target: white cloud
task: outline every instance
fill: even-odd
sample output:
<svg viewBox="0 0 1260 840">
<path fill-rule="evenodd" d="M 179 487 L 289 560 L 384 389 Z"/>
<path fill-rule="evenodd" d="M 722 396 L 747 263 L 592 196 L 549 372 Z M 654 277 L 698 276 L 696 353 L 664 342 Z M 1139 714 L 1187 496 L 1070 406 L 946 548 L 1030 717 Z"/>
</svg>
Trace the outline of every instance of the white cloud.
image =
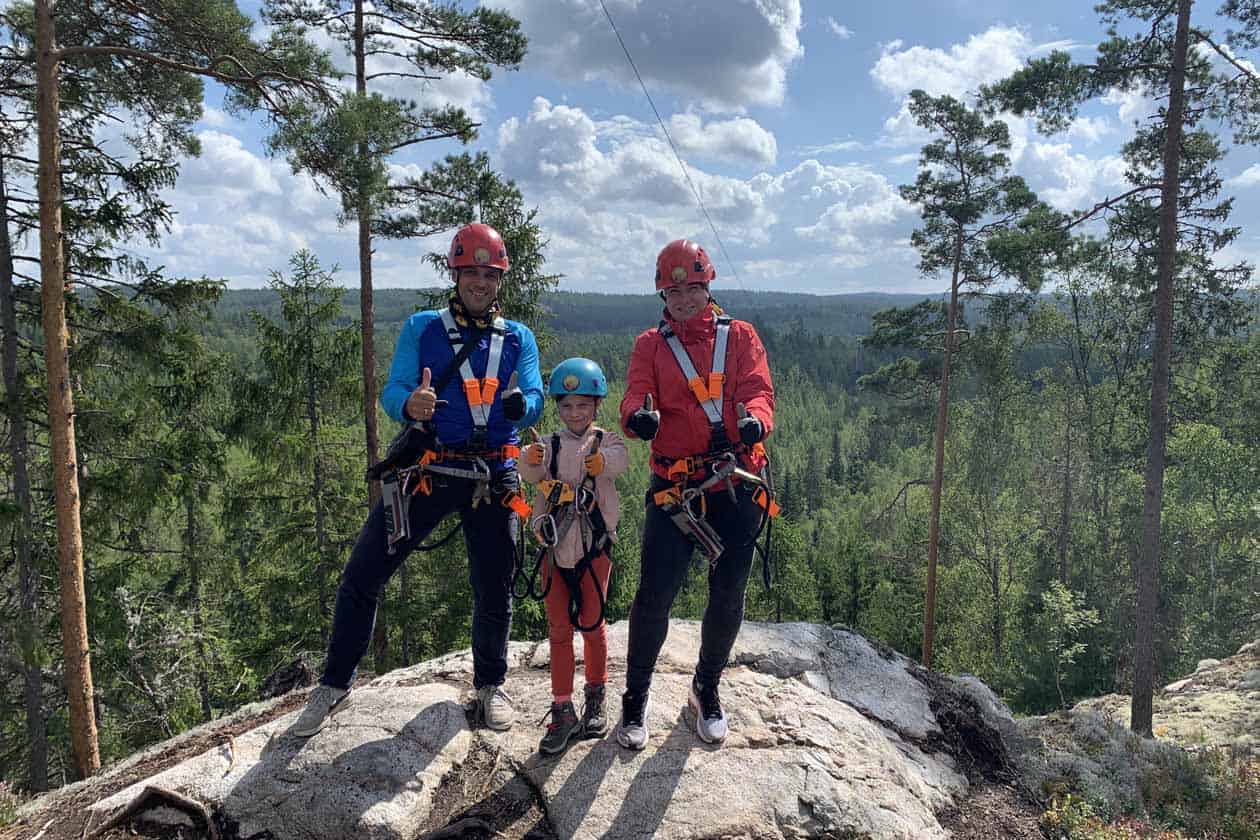
<svg viewBox="0 0 1260 840">
<path fill-rule="evenodd" d="M 1255 186 L 1260 183 L 1260 164 L 1252 164 L 1240 174 L 1234 177 L 1229 179 L 1225 182 L 1227 186 L 1238 188 L 1247 188 Z"/>
<path fill-rule="evenodd" d="M 779 105 L 786 95 L 787 68 L 804 53 L 797 36 L 801 27 L 801 0 L 694 0 L 686 4 L 644 3 L 639 0 L 606 0 L 606 5 L 650 91 L 664 89 L 696 100 L 706 108 L 739 112 L 749 105 Z M 607 80 L 635 90 L 638 85 L 598 0 L 497 0 L 496 5 L 520 20 L 531 44 L 526 66 L 541 66 L 561 80 Z"/>
<path fill-rule="evenodd" d="M 831 33 L 841 39 L 848 39 L 852 37 L 854 33 L 850 28 L 840 23 L 830 16 L 826 17 L 826 23 Z"/>
<path fill-rule="evenodd" d="M 199 122 L 201 125 L 212 128 L 221 128 L 227 126 L 232 120 L 227 113 L 219 109 L 207 105 L 203 107 L 203 112 Z"/>
<path fill-rule="evenodd" d="M 248 149 L 238 137 L 216 129 L 198 132 L 203 155 L 183 162 L 178 183 L 164 194 L 176 213 L 170 230 L 156 249 L 134 243 L 131 247 L 155 264 L 165 265 L 169 274 L 220 277 L 235 285 L 262 286 L 271 270 L 285 270 L 289 256 L 297 249 L 318 245 L 321 263 L 354 265 L 353 232 L 339 229 L 335 221 L 339 206 L 337 199 L 322 195 L 309 175 L 295 175 L 284 161 L 263 158 Z M 341 279 L 343 283 L 354 284 L 355 274 Z"/>
<path fill-rule="evenodd" d="M 1017 169 L 1023 174 L 1040 197 L 1061 211 L 1079 210 L 1101 199 L 1111 191 L 1125 184 L 1125 162 L 1118 156 L 1107 156 L 1096 160 L 1080 154 L 1072 154 L 1070 144 L 1037 142 L 1029 146 L 1018 163 Z"/>
<path fill-rule="evenodd" d="M 1112 133 L 1116 130 L 1115 126 L 1105 118 L 1097 117 L 1077 116 L 1070 125 L 1067 133 L 1069 138 L 1079 138 L 1091 145 L 1100 141 L 1103 137 Z"/>
<path fill-rule="evenodd" d="M 519 183 L 529 203 L 540 207 L 540 221 L 549 235 L 548 267 L 565 274 L 567 288 L 608 290 L 609 278 L 630 278 L 630 285 L 615 288 L 648 289 L 651 261 L 663 243 L 683 235 L 705 242 L 718 260 L 720 275 L 727 283 L 735 273 L 740 286 L 763 288 L 778 286 L 781 274 L 808 275 L 818 290 L 836 291 L 855 281 L 850 272 L 887 262 L 913 264 L 904 254 L 914 213 L 884 176 L 862 165 L 828 166 L 810 159 L 783 173 L 762 172 L 746 179 L 723 176 L 689 164 L 689 172 L 736 266 L 726 263 L 669 148 L 644 125 L 622 115 L 597 122 L 580 109 L 537 98 L 526 116 L 509 120 L 500 130 L 497 164 Z M 763 274 L 773 265 L 776 275 Z"/>
<path fill-rule="evenodd" d="M 773 164 L 777 156 L 777 144 L 774 136 L 755 121 L 744 116 L 723 121 L 714 119 L 705 125 L 699 115 L 692 113 L 673 115 L 669 121 L 669 133 L 682 154 L 689 160 L 694 156 L 703 159 L 763 165 Z"/>
<path fill-rule="evenodd" d="M 1117 114 L 1120 121 L 1126 125 L 1142 121 L 1156 113 L 1158 109 L 1157 102 L 1142 89 L 1122 90 L 1114 87 L 1103 96 L 1102 102 L 1117 106 Z"/>
<path fill-rule="evenodd" d="M 397 56 L 377 54 L 366 57 L 365 71 L 369 77 L 368 90 L 389 97 L 412 101 L 423 108 L 430 107 L 438 108 L 450 105 L 464 109 L 474 121 L 483 121 L 491 100 L 490 88 L 486 83 L 463 72 L 452 73 L 435 80 L 420 80 L 400 75 L 376 75 L 381 74 L 414 74 L 417 70 L 406 60 Z M 315 45 L 328 51 L 334 66 L 347 75 L 340 84 L 350 91 L 354 88 L 354 60 L 342 41 L 335 38 L 326 30 L 313 30 L 307 35 Z M 414 51 L 414 46 L 399 40 L 390 40 L 386 34 L 379 37 L 382 48 L 404 53 Z M 364 5 L 369 10 L 373 7 L 370 2 Z"/>
<path fill-rule="evenodd" d="M 805 146 L 798 150 L 797 154 L 801 156 L 813 156 L 838 152 L 863 151 L 869 149 L 868 145 L 862 142 L 853 140 L 845 140 L 825 144 Z"/>
<path fill-rule="evenodd" d="M 900 99 L 898 111 L 885 120 L 879 145 L 891 147 L 922 146 L 931 139 L 930 133 L 918 126 L 910 112 L 908 95 L 912 90 L 921 89 L 933 96 L 949 95 L 966 102 L 983 85 L 1006 77 L 1023 65 L 1025 59 L 1039 49 L 1022 30 L 1004 26 L 995 26 L 945 50 L 917 45 L 908 47 L 899 40 L 882 45 L 880 56 L 870 71 L 873 80 L 881 87 Z M 1014 127 L 1017 121 L 1008 118 L 1008 124 Z"/>
<path fill-rule="evenodd" d="M 883 45 L 880 56 L 870 72 L 876 83 L 893 94 L 904 95 L 915 89 L 922 89 L 933 95 L 949 94 L 957 98 L 965 98 L 983 84 L 1004 78 L 1022 66 L 1023 61 L 1035 48 L 1028 37 L 1018 29 L 995 25 L 981 34 L 971 36 L 965 44 L 956 44 L 945 50 L 915 45 L 904 49 L 900 40 Z"/>
</svg>

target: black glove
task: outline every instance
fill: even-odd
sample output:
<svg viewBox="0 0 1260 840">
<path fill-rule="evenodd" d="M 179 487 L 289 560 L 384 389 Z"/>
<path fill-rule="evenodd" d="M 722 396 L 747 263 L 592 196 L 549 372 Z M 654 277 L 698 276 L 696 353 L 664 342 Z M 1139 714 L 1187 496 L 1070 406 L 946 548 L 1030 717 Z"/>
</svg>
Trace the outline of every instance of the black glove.
<svg viewBox="0 0 1260 840">
<path fill-rule="evenodd" d="M 514 423 L 523 419 L 526 413 L 526 401 L 523 392 L 518 388 L 507 391 L 503 396 L 502 401 L 504 415 L 507 420 Z"/>
<path fill-rule="evenodd" d="M 366 480 L 373 481 L 380 480 L 388 471 L 411 466 L 419 460 L 426 449 L 436 448 L 436 439 L 431 430 L 422 424 L 407 423 L 391 443 L 383 459 L 366 471 Z"/>
<path fill-rule="evenodd" d="M 645 398 L 643 407 L 632 414 L 627 422 L 627 428 L 639 438 L 646 441 L 651 441 L 656 435 L 659 429 L 660 421 L 660 412 L 653 409 L 653 398 L 649 393 Z"/>
<path fill-rule="evenodd" d="M 746 446 L 751 446 L 762 441 L 765 436 L 764 428 L 760 420 L 748 413 L 745 406 L 741 403 L 737 405 L 738 420 L 737 427 L 741 442 Z"/>
</svg>

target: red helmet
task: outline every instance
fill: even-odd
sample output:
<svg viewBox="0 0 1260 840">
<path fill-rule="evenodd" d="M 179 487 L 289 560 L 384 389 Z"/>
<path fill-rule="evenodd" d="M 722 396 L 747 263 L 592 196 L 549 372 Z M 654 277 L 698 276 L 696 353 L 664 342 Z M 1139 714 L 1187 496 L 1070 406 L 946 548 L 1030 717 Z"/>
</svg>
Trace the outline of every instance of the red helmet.
<svg viewBox="0 0 1260 840">
<path fill-rule="evenodd" d="M 707 285 L 716 277 L 716 271 L 706 252 L 698 243 L 684 239 L 672 241 L 662 249 L 657 260 L 655 284 L 657 292 L 674 286 L 697 282 Z"/>
<path fill-rule="evenodd" d="M 448 268 L 455 269 L 466 267 L 487 266 L 507 271 L 510 266 L 507 251 L 501 235 L 493 228 L 485 224 L 471 223 L 461 228 L 453 237 L 448 254 Z"/>
</svg>

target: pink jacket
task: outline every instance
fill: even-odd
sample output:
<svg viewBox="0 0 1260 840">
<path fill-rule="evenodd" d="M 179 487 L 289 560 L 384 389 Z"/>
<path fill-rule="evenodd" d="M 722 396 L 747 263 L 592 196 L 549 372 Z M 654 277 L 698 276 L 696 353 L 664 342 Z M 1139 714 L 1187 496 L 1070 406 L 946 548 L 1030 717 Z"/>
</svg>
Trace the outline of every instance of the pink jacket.
<svg viewBox="0 0 1260 840">
<path fill-rule="evenodd" d="M 595 489 L 598 503 L 611 537 L 615 540 L 619 513 L 619 496 L 614 479 L 628 467 L 628 451 L 623 439 L 615 432 L 605 430 L 599 449 L 605 459 L 605 468 L 595 481 Z M 592 448 L 595 438 L 593 425 L 581 438 L 564 428 L 559 431 L 560 447 L 556 477 L 576 489 L 586 476 L 583 460 Z M 554 560 L 560 567 L 573 568 L 581 558 L 583 552 L 580 522 L 574 521 L 554 550 Z M 546 435 L 541 440 L 545 451 L 543 462 L 537 466 L 529 465 L 523 455 L 517 462 L 520 475 L 525 481 L 536 485 L 543 480 L 550 478 L 551 449 L 552 435 Z M 534 514 L 531 524 L 536 531 L 538 520 L 548 512 L 546 502 L 536 497 Z"/>
</svg>

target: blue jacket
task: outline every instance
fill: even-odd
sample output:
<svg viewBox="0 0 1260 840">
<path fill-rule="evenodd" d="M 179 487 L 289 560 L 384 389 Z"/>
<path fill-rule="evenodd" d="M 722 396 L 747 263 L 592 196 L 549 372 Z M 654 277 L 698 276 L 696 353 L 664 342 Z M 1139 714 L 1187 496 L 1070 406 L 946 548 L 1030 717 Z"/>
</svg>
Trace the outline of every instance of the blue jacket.
<svg viewBox="0 0 1260 840">
<path fill-rule="evenodd" d="M 519 441 L 516 426 L 523 428 L 537 423 L 543 408 L 543 385 L 539 368 L 539 355 L 536 340 L 531 330 L 521 323 L 508 320 L 503 344 L 499 375 L 500 383 L 489 417 L 486 446 L 492 448 Z M 404 423 L 403 408 L 408 397 L 419 385 L 422 369 L 428 367 L 435 382 L 455 357 L 438 311 L 426 310 L 414 314 L 404 323 L 392 362 L 388 380 L 382 392 L 381 403 L 386 412 L 397 421 Z M 449 403 L 438 408 L 434 415 L 438 440 L 448 446 L 458 446 L 468 440 L 473 430 L 473 421 L 458 369 L 437 397 Z M 514 370 L 518 376 L 518 385 L 526 399 L 526 415 L 515 426 L 503 416 L 501 397 Z M 489 351 L 489 333 L 485 333 L 467 359 L 476 377 L 485 377 Z M 472 330 L 461 327 L 461 333 L 467 338 Z"/>
</svg>

